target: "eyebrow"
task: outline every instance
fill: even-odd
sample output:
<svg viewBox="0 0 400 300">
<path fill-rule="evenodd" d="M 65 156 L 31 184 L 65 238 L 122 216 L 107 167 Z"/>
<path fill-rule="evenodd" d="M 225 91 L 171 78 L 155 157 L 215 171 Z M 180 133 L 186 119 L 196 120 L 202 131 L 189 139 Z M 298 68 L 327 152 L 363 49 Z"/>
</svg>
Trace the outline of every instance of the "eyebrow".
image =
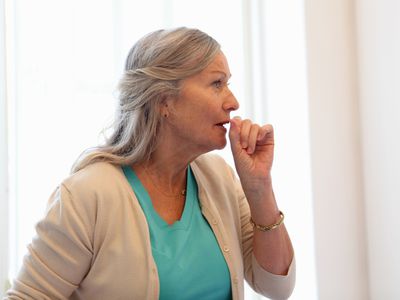
<svg viewBox="0 0 400 300">
<path fill-rule="evenodd" d="M 231 79 L 232 73 L 231 75 L 230 73 L 228 77 L 227 75 L 225 72 L 216 70 L 212 70 L 212 71 L 209 72 L 212 73 L 217 73 L 221 74 L 226 78 L 227 76 L 229 80 L 230 77 Z"/>
</svg>

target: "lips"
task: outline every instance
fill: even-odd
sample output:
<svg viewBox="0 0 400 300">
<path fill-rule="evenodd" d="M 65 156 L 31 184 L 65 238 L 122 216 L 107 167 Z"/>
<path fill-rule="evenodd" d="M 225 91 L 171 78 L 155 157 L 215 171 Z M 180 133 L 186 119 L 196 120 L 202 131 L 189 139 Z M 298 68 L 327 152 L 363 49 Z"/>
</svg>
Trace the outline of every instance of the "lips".
<svg viewBox="0 0 400 300">
<path fill-rule="evenodd" d="M 216 126 L 220 126 L 226 129 L 226 125 L 229 124 L 229 119 L 228 121 L 224 121 L 216 124 Z"/>
</svg>

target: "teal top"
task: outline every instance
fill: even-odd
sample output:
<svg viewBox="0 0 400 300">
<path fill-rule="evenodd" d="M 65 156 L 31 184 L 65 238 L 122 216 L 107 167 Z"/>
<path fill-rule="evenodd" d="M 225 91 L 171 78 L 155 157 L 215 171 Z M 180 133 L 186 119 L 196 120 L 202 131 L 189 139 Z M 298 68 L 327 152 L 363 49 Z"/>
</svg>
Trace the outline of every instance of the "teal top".
<svg viewBox="0 0 400 300">
<path fill-rule="evenodd" d="M 130 167 L 124 166 L 123 170 L 142 208 L 148 222 L 153 256 L 157 266 L 160 285 L 160 294 L 159 299 L 163 300 L 178 299 L 201 299 L 214 300 L 232 299 L 231 289 L 230 274 L 225 260 L 214 234 L 207 221 L 202 214 L 199 203 L 197 182 L 188 166 L 186 197 L 184 209 L 180 220 L 175 222 L 171 225 L 167 224 L 158 214 L 154 208 L 148 193 L 134 172 Z"/>
</svg>

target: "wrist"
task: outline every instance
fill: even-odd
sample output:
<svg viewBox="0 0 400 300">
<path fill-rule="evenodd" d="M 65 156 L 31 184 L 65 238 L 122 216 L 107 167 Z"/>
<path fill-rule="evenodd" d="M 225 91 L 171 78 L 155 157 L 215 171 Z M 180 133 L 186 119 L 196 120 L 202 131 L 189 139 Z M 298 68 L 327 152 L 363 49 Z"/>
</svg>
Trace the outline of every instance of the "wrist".
<svg viewBox="0 0 400 300">
<path fill-rule="evenodd" d="M 248 201 L 250 209 L 251 217 L 255 223 L 260 224 L 272 224 L 278 219 L 280 215 L 280 211 L 277 205 L 274 193 L 272 187 L 263 191 L 256 197 L 252 197 L 248 198 Z"/>
<path fill-rule="evenodd" d="M 272 230 L 278 227 L 283 224 L 284 218 L 285 217 L 283 213 L 280 210 L 279 213 L 279 218 L 276 222 L 272 223 L 267 223 L 270 225 L 268 225 L 257 223 L 252 219 L 254 218 L 250 218 L 250 222 L 253 227 L 254 228 L 260 231 L 265 232 Z"/>
<path fill-rule="evenodd" d="M 266 198 L 273 198 L 273 194 L 272 181 L 270 178 L 265 179 L 265 178 L 262 179 L 241 180 L 242 187 L 246 196 L 249 201 L 254 202 L 252 201 L 257 202 L 266 200 Z"/>
<path fill-rule="evenodd" d="M 272 224 L 277 222 L 277 221 L 280 217 L 280 211 L 277 207 L 276 205 L 267 208 L 251 209 L 251 219 L 257 224 Z"/>
</svg>

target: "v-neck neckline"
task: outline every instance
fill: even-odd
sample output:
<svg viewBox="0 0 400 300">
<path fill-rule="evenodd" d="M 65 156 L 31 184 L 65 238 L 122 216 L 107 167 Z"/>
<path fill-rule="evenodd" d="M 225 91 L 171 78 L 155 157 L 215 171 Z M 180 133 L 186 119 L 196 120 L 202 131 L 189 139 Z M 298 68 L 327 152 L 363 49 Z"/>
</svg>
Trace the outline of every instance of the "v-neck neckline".
<svg viewBox="0 0 400 300">
<path fill-rule="evenodd" d="M 159 228 L 166 230 L 173 230 L 189 228 L 191 217 L 193 210 L 194 201 L 197 197 L 193 182 L 193 177 L 192 172 L 190 166 L 188 166 L 187 171 L 187 182 L 185 200 L 184 208 L 180 219 L 176 221 L 172 224 L 168 224 L 159 214 L 154 207 L 150 196 L 146 189 L 141 182 L 134 171 L 130 166 L 124 166 L 123 170 L 144 212 L 150 224 L 149 218 L 151 218 L 152 223 L 156 224 Z"/>
</svg>

